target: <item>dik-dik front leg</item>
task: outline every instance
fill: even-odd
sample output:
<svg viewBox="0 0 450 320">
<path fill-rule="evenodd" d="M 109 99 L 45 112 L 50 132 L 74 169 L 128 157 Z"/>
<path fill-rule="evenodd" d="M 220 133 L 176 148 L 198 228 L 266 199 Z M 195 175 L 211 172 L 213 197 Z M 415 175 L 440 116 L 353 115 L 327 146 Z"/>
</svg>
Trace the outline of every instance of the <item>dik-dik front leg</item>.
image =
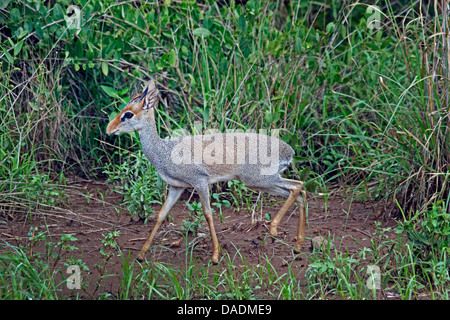
<svg viewBox="0 0 450 320">
<path fill-rule="evenodd" d="M 151 233 L 144 244 L 138 257 L 138 261 L 143 261 L 146 253 L 149 249 L 152 242 L 156 234 L 158 229 L 162 223 L 165 219 L 170 210 L 179 198 L 185 189 L 173 186 L 169 186 L 168 196 L 166 201 L 159 212 L 157 218 L 155 225 Z"/>
<path fill-rule="evenodd" d="M 210 234 L 212 239 L 213 249 L 212 261 L 216 264 L 218 263 L 219 252 L 219 248 L 218 241 L 213 221 L 213 217 L 212 212 L 210 206 L 209 189 L 207 184 L 201 186 L 195 187 L 196 190 L 199 195 L 202 205 L 203 212 L 208 224 L 210 230 Z"/>
</svg>

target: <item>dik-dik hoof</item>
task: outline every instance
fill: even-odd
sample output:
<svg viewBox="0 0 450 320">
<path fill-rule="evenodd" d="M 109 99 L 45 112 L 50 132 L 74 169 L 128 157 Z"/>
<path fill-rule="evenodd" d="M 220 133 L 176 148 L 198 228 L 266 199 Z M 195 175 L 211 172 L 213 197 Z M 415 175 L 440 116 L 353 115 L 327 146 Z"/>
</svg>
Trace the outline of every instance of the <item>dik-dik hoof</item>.
<svg viewBox="0 0 450 320">
<path fill-rule="evenodd" d="M 276 235 L 277 237 L 277 228 L 278 226 L 273 225 L 273 222 L 270 226 L 270 234 L 275 237 Z"/>
<path fill-rule="evenodd" d="M 136 259 L 138 262 L 143 262 L 145 257 L 145 252 L 144 254 L 141 252 Z"/>
<path fill-rule="evenodd" d="M 303 238 L 301 238 L 297 240 L 295 245 L 294 248 L 294 252 L 297 253 L 301 253 L 301 249 L 305 241 L 305 238 L 301 237 Z"/>
</svg>

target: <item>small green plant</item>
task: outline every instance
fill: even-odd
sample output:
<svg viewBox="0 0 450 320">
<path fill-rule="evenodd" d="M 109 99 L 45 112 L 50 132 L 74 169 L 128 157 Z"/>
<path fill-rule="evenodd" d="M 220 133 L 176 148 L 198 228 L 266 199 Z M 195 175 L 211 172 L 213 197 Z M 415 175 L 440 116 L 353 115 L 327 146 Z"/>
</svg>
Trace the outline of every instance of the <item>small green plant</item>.
<svg viewBox="0 0 450 320">
<path fill-rule="evenodd" d="M 221 222 L 223 222 L 222 207 L 222 206 L 227 207 L 227 208 L 231 206 L 231 204 L 228 200 L 224 199 L 220 199 L 218 193 L 213 193 L 211 197 L 217 201 L 211 203 L 211 204 L 219 209 L 219 218 Z"/>
<path fill-rule="evenodd" d="M 116 241 L 117 238 L 120 234 L 120 230 L 115 230 L 103 235 L 102 244 L 104 246 L 99 249 L 99 252 L 102 258 L 102 260 L 94 265 L 99 273 L 99 277 L 97 281 L 96 280 L 96 285 L 94 291 L 90 294 L 93 298 L 99 290 L 104 279 L 108 277 L 107 271 L 107 267 L 113 256 L 120 252 L 120 249 Z M 110 293 L 100 293 L 102 299 L 110 297 Z"/>
<path fill-rule="evenodd" d="M 238 180 L 231 180 L 227 182 L 228 189 L 229 195 L 233 198 L 234 202 L 233 206 L 235 207 L 237 212 L 239 212 L 243 203 L 245 204 L 247 209 L 251 211 L 252 204 L 251 201 L 252 197 L 251 196 L 253 192 L 252 190 L 248 189 L 242 181 Z"/>
<path fill-rule="evenodd" d="M 182 223 L 182 228 L 184 232 L 189 233 L 195 236 L 197 235 L 198 230 L 201 226 L 203 221 L 205 220 L 204 216 L 202 212 L 202 206 L 201 202 L 193 202 L 185 201 L 186 205 L 188 209 L 188 218 L 184 219 Z"/>
<path fill-rule="evenodd" d="M 401 236 L 406 236 L 408 246 L 411 251 L 411 255 L 415 263 L 421 272 L 419 274 L 423 281 L 431 281 L 436 286 L 447 284 L 450 279 L 449 269 L 450 265 L 449 252 L 450 254 L 450 213 L 448 213 L 446 204 L 442 200 L 432 204 L 430 209 L 422 212 L 417 212 L 414 216 L 399 223 L 395 231 Z"/>
<path fill-rule="evenodd" d="M 100 249 L 100 253 L 104 260 L 109 260 L 119 247 L 116 241 L 116 239 L 120 234 L 120 230 L 115 230 L 103 235 L 104 239 L 103 237 L 102 243 L 103 247 L 101 248 Z"/>
<path fill-rule="evenodd" d="M 128 157 L 122 154 L 123 160 L 121 164 L 107 164 L 107 169 L 103 172 L 108 175 L 107 183 L 110 182 L 114 185 L 114 191 L 120 193 L 123 197 L 122 203 L 126 208 L 132 220 L 137 217 L 143 220 L 145 225 L 154 214 L 153 204 L 161 204 L 164 196 L 164 187 L 162 182 L 155 170 L 150 164 L 140 150 L 136 153 L 130 153 Z"/>
</svg>

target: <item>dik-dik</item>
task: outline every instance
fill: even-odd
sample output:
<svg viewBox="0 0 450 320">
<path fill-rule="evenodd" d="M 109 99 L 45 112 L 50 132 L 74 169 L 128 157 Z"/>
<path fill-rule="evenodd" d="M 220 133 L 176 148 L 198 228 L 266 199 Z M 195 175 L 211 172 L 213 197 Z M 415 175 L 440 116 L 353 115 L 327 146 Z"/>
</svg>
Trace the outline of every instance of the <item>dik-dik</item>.
<svg viewBox="0 0 450 320">
<path fill-rule="evenodd" d="M 143 152 L 162 178 L 168 184 L 168 192 L 167 199 L 158 214 L 155 226 L 142 248 L 137 260 L 143 260 L 160 226 L 170 210 L 186 188 L 194 188 L 201 200 L 203 212 L 209 226 L 213 246 L 212 261 L 217 264 L 219 256 L 219 245 L 215 230 L 210 204 L 209 185 L 221 181 L 235 180 L 239 179 L 250 188 L 287 198 L 285 203 L 273 219 L 270 226 L 270 234 L 276 236 L 279 223 L 293 202 L 297 200 L 299 207 L 299 218 L 297 236 L 295 247 L 298 252 L 305 241 L 306 201 L 306 193 L 303 187 L 303 182 L 282 178 L 279 174 L 291 164 L 294 151 L 288 144 L 273 136 L 254 133 L 219 133 L 203 135 L 193 135 L 163 139 L 158 135 L 155 119 L 154 109 L 157 105 L 159 92 L 152 79 L 146 84 L 142 93 L 135 96 L 108 125 L 106 131 L 108 135 L 134 131 L 138 131 Z M 303 199 L 299 196 L 302 192 Z"/>
</svg>

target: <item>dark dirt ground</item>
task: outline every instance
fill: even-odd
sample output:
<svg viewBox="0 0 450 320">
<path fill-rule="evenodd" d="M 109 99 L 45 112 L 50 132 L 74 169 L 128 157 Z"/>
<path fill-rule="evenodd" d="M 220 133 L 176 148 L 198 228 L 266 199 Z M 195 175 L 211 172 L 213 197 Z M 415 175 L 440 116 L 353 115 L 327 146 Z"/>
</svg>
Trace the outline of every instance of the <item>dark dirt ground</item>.
<svg viewBox="0 0 450 320">
<path fill-rule="evenodd" d="M 0 242 L 8 242 L 13 245 L 27 245 L 30 226 L 35 226 L 42 231 L 48 230 L 54 241 L 59 239 L 61 234 L 71 234 L 78 239 L 74 244 L 78 249 L 76 253 L 89 268 L 82 277 L 84 282 L 89 277 L 90 288 L 80 295 L 86 298 L 95 298 L 95 284 L 99 276 L 95 264 L 101 262 L 100 250 L 105 234 L 115 230 L 120 230 L 117 242 L 124 254 L 130 252 L 132 259 L 136 258 L 143 244 L 154 224 L 154 220 L 149 221 L 145 226 L 142 220 L 132 220 L 126 213 L 118 214 L 115 208 L 120 204 L 121 196 L 112 192 L 106 184 L 84 181 L 78 183 L 69 194 L 70 200 L 64 212 L 56 211 L 33 216 L 32 220 L 23 218 L 8 219 L 0 225 Z M 287 271 L 287 260 L 294 270 L 304 270 L 309 260 L 302 258 L 293 260 L 292 250 L 286 244 L 294 246 L 298 220 L 298 209 L 294 204 L 280 223 L 277 238 L 282 241 L 274 241 L 269 234 L 269 223 L 263 216 L 269 211 L 273 217 L 283 204 L 282 198 L 265 199 L 263 211 L 252 214 L 244 207 L 239 213 L 232 207 L 223 209 L 223 223 L 215 213 L 214 220 L 222 255 L 227 252 L 230 257 L 234 257 L 238 247 L 246 265 L 254 265 L 262 263 L 267 256 L 276 270 L 283 273 Z M 340 251 L 346 250 L 351 253 L 370 245 L 370 238 L 375 228 L 374 221 L 381 222 L 381 227 L 393 227 L 397 223 L 370 203 L 346 202 L 342 196 L 336 195 L 328 199 L 326 213 L 324 199 L 310 195 L 308 200 L 307 239 L 302 249 L 305 252 L 312 252 L 311 238 L 320 235 L 334 239 L 334 243 L 340 245 Z M 187 218 L 188 209 L 184 202 L 192 195 L 187 190 L 171 211 L 168 218 L 161 227 L 146 257 L 149 261 L 168 262 L 182 267 L 185 263 L 186 252 L 185 243 L 181 227 L 183 220 Z M 204 221 L 199 233 L 206 235 L 199 238 L 193 252 L 198 255 L 199 263 L 209 263 L 212 251 L 207 224 Z M 117 277 L 109 277 L 96 292 L 109 292 L 114 296 L 117 292 Z M 120 257 L 114 256 L 108 268 L 108 273 L 121 273 L 122 263 Z M 89 205 L 85 200 L 88 193 L 90 197 Z M 265 206 L 278 200 L 280 202 L 270 206 Z M 188 242 L 195 238 L 190 234 Z M 236 263 L 243 263 L 240 257 Z M 160 206 L 155 206 L 156 213 Z M 40 250 L 38 246 L 32 250 Z"/>
</svg>

